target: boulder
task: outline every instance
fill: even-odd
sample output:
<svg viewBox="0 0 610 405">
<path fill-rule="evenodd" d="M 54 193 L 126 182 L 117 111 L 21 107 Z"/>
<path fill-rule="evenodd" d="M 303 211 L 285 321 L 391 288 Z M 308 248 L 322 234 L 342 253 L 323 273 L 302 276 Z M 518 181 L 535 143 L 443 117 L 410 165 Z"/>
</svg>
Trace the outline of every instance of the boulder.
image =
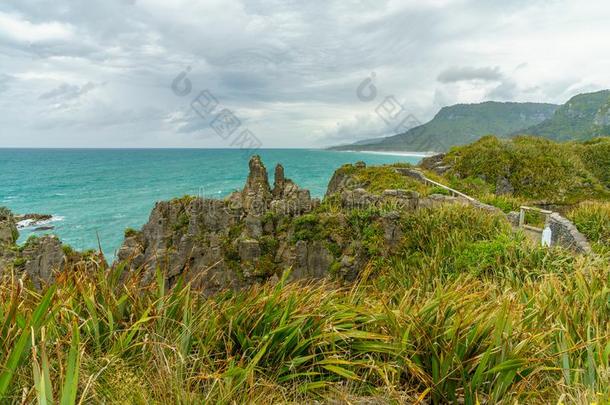
<svg viewBox="0 0 610 405">
<path fill-rule="evenodd" d="M 4 272 L 14 260 L 16 255 L 14 247 L 19 235 L 16 225 L 15 219 L 11 211 L 4 207 L 0 207 L 0 275 L 4 273 Z"/>
<path fill-rule="evenodd" d="M 402 228 L 400 222 L 400 216 L 399 212 L 393 211 L 387 213 L 382 216 L 382 221 L 384 232 L 384 238 L 385 242 L 388 247 L 388 252 L 394 252 L 399 245 L 403 237 Z"/>
<path fill-rule="evenodd" d="M 36 288 L 40 288 L 43 284 L 47 284 L 53 282 L 55 273 L 62 270 L 64 264 L 66 259 L 63 250 L 61 241 L 56 236 L 41 236 L 43 237 L 30 239 L 23 248 L 22 257 L 24 262 L 24 270 L 28 277 Z"/>
<path fill-rule="evenodd" d="M 14 216 L 17 223 L 17 226 L 19 229 L 36 226 L 49 221 L 52 219 L 52 215 L 32 213 L 18 215 Z"/>
<path fill-rule="evenodd" d="M 243 239 L 238 242 L 238 249 L 240 260 L 243 262 L 252 262 L 260 258 L 261 254 L 261 250 L 259 242 L 257 240 L 249 239 Z"/>
<path fill-rule="evenodd" d="M 310 242 L 301 240 L 297 242 L 295 247 L 296 259 L 291 276 L 292 279 L 316 278 L 320 278 L 327 276 L 334 259 L 331 253 L 321 241 L 312 241 Z"/>
<path fill-rule="evenodd" d="M 2 245 L 8 246 L 9 245 L 13 245 L 18 239 L 19 235 L 16 224 L 16 220 L 11 211 L 4 207 L 0 207 L 0 250 Z"/>
<path fill-rule="evenodd" d="M 578 253 L 588 254 L 592 252 L 591 247 L 585 236 L 580 233 L 572 222 L 566 218 L 562 217 L 559 213 L 554 212 L 549 217 L 548 224 L 551 230 L 551 245 L 555 246 L 556 245 L 572 250 Z"/>
<path fill-rule="evenodd" d="M 512 195 L 514 192 L 514 188 L 510 182 L 507 178 L 503 176 L 499 176 L 497 180 L 496 185 L 495 194 L 499 196 L 502 195 Z"/>
<path fill-rule="evenodd" d="M 340 193 L 344 191 L 348 191 L 361 187 L 355 180 L 352 174 L 355 168 L 352 164 L 348 164 L 343 166 L 334 172 L 329 182 L 325 196 L 325 197 L 329 197 L 335 194 Z"/>
<path fill-rule="evenodd" d="M 446 164 L 444 160 L 447 154 L 439 154 L 435 155 L 425 158 L 420 162 L 419 166 L 423 168 L 437 173 L 438 174 L 443 174 L 451 169 L 450 165 Z"/>
<path fill-rule="evenodd" d="M 245 232 L 248 237 L 256 239 L 261 237 L 263 234 L 263 226 L 261 216 L 252 215 L 248 215 L 244 220 L 245 224 Z"/>
<path fill-rule="evenodd" d="M 505 215 L 509 223 L 514 227 L 518 227 L 519 225 L 520 216 L 520 212 L 514 211 L 512 211 Z"/>
</svg>

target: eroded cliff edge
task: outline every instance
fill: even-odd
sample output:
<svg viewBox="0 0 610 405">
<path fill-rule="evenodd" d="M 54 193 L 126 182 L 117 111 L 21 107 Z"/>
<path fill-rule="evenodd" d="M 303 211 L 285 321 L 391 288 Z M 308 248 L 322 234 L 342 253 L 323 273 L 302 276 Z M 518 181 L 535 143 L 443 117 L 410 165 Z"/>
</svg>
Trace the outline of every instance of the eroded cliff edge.
<svg viewBox="0 0 610 405">
<path fill-rule="evenodd" d="M 19 237 L 16 217 L 7 209 L 0 206 L 0 276 L 5 277 L 16 276 L 22 278 L 26 278 L 31 281 L 35 288 L 39 288 L 44 284 L 53 282 L 57 273 L 67 268 L 83 271 L 89 271 L 100 265 L 106 265 L 103 256 L 93 251 L 83 252 L 77 252 L 61 242 L 56 236 L 48 235 L 37 237 L 30 237 L 26 243 L 20 246 L 16 244 Z"/>
<path fill-rule="evenodd" d="M 353 172 L 364 168 L 363 164 L 340 168 L 331 181 L 325 200 L 312 199 L 308 190 L 302 189 L 284 175 L 284 169 L 280 164 L 275 168 L 273 187 L 270 186 L 267 171 L 259 156 L 253 156 L 249 163 L 249 175 L 243 190 L 235 192 L 223 200 L 186 197 L 156 204 L 148 221 L 140 231 L 127 230 L 125 240 L 118 253 L 117 265 L 124 264 L 132 271 L 142 271 L 144 282 L 153 280 L 157 268 L 163 270 L 167 282 L 171 287 L 181 275 L 195 287 L 209 293 L 228 288 L 241 288 L 270 279 L 274 279 L 290 268 L 290 279 L 318 278 L 330 275 L 352 281 L 371 259 L 392 253 L 401 236 L 399 222 L 400 212 L 417 208 L 420 204 L 431 205 L 433 200 L 421 201 L 417 192 L 404 190 L 385 190 L 379 193 L 368 192 L 352 179 Z"/>
</svg>

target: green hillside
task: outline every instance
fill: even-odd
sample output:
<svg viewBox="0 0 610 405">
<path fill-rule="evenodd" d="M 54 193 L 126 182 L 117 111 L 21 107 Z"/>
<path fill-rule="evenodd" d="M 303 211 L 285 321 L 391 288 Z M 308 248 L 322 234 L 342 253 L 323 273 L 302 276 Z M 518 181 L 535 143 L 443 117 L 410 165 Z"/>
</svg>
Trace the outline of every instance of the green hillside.
<svg viewBox="0 0 610 405">
<path fill-rule="evenodd" d="M 337 150 L 423 151 L 447 151 L 451 146 L 466 144 L 475 141 L 486 134 L 494 134 L 498 136 L 506 136 L 540 123 L 552 116 L 558 106 L 551 104 L 529 103 L 511 103 L 485 102 L 478 104 L 460 104 L 444 108 L 428 123 L 411 129 L 404 133 L 385 138 L 374 144 L 342 146 L 331 148 Z"/>
<path fill-rule="evenodd" d="M 541 202 L 556 204 L 573 204 L 584 200 L 601 199 L 606 200 L 610 195 L 610 138 L 605 137 L 583 142 L 557 142 L 539 137 L 527 136 L 518 136 L 511 139 L 501 139 L 491 136 L 485 136 L 474 143 L 453 148 L 435 166 L 443 168 L 443 177 L 457 189 L 484 199 L 485 194 L 507 195 L 528 203 Z M 422 165 L 429 168 L 428 162 L 433 162 L 435 158 L 423 160 Z"/>
<path fill-rule="evenodd" d="M 560 141 L 571 140 L 585 140 L 604 135 L 610 135 L 610 89 L 598 92 L 578 95 L 569 100 L 567 103 L 556 110 L 552 117 L 532 127 L 520 132 L 528 134 L 541 136 Z"/>
</svg>

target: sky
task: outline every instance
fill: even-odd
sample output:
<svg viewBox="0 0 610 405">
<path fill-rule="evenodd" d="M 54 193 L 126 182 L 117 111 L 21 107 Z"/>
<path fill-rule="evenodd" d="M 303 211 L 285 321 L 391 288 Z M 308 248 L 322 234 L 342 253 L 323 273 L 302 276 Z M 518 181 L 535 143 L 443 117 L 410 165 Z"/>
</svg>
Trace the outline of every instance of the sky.
<svg viewBox="0 0 610 405">
<path fill-rule="evenodd" d="M 416 123 L 430 120 L 443 106 L 492 100 L 564 103 L 575 94 L 610 88 L 610 3 L 606 0 L 424 0 L 309 0 L 251 0 L 142 0 L 66 1 L 2 0 L 0 7 L 0 147 L 243 147 L 245 143 L 258 147 L 321 147 L 394 134 L 397 128 L 379 113 L 379 107 L 390 99 Z"/>
</svg>

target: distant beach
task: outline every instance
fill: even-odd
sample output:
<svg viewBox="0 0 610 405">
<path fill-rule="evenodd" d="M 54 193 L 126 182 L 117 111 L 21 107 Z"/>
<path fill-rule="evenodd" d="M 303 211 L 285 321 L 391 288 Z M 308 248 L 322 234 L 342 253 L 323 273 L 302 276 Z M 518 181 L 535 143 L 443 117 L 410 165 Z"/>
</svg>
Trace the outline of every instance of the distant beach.
<svg viewBox="0 0 610 405">
<path fill-rule="evenodd" d="M 346 150 L 341 152 L 358 153 L 363 153 L 380 155 L 395 156 L 414 157 L 423 158 L 431 156 L 438 154 L 438 152 L 420 152 L 398 151 L 378 151 L 356 150 Z"/>
</svg>

